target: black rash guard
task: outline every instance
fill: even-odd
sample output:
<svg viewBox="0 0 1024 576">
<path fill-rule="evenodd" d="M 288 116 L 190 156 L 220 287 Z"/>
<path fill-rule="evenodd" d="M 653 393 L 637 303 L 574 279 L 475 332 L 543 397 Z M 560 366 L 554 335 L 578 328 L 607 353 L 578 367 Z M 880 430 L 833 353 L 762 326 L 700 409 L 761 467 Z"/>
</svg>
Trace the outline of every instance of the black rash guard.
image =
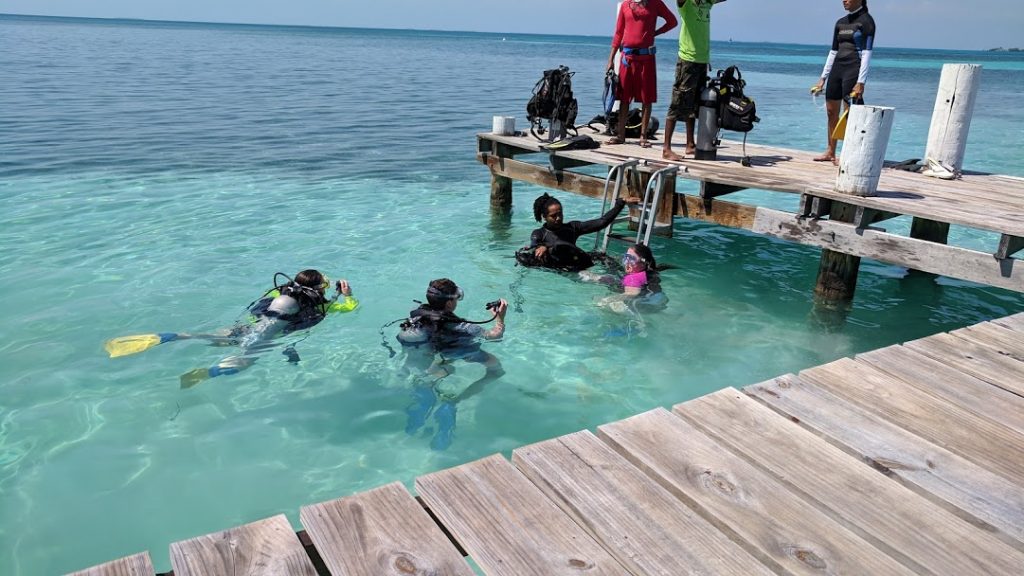
<svg viewBox="0 0 1024 576">
<path fill-rule="evenodd" d="M 822 76 L 828 78 L 826 89 L 826 98 L 832 100 L 844 99 L 852 90 L 855 84 L 866 82 L 876 29 L 874 20 L 864 7 L 839 19 L 835 26 L 832 45 Z"/>
<path fill-rule="evenodd" d="M 548 250 L 545 261 L 532 264 L 519 260 L 525 265 L 541 265 L 547 267 L 571 270 L 580 270 L 590 267 L 593 263 L 591 256 L 575 245 L 580 236 L 598 231 L 610 225 L 622 210 L 625 205 L 625 201 L 619 197 L 611 209 L 599 218 L 586 221 L 572 221 L 552 227 L 545 225 L 533 231 L 529 248 L 529 253 L 540 246 L 546 246 Z"/>
</svg>

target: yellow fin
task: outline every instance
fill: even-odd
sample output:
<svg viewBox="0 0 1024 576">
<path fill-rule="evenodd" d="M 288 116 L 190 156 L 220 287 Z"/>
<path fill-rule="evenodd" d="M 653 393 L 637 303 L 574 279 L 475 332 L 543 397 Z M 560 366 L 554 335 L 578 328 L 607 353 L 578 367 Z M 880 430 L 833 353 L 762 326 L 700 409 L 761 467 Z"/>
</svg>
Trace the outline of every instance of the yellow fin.
<svg viewBox="0 0 1024 576">
<path fill-rule="evenodd" d="M 849 106 L 842 113 L 831 135 L 833 140 L 843 140 L 845 136 L 849 111 Z"/>
<path fill-rule="evenodd" d="M 162 343 L 162 338 L 156 334 L 145 334 L 120 337 L 107 341 L 104 346 L 111 358 L 129 355 L 141 352 Z"/>
</svg>

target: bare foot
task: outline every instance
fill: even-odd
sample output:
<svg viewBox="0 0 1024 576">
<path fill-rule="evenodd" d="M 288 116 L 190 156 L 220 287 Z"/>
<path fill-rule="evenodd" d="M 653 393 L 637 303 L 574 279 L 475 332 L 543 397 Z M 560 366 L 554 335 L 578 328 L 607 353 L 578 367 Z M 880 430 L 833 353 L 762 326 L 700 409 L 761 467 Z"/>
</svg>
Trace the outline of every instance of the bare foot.
<svg viewBox="0 0 1024 576">
<path fill-rule="evenodd" d="M 607 145 L 616 145 L 623 144 L 625 143 L 624 139 L 620 138 L 616 136 L 614 136 L 610 138 L 604 143 Z"/>
<path fill-rule="evenodd" d="M 695 155 L 696 150 L 695 146 L 687 146 L 684 152 L 685 155 L 689 155 L 691 156 Z"/>
<path fill-rule="evenodd" d="M 834 154 L 826 153 L 822 155 L 814 158 L 813 157 L 813 161 L 818 162 L 830 162 L 835 163 L 836 161 Z"/>
<path fill-rule="evenodd" d="M 642 148 L 651 148 L 651 143 L 645 139 L 641 139 L 639 142 L 639 146 Z"/>
<path fill-rule="evenodd" d="M 684 160 L 684 158 L 670 150 L 664 150 L 662 155 L 663 159 L 677 162 Z"/>
</svg>

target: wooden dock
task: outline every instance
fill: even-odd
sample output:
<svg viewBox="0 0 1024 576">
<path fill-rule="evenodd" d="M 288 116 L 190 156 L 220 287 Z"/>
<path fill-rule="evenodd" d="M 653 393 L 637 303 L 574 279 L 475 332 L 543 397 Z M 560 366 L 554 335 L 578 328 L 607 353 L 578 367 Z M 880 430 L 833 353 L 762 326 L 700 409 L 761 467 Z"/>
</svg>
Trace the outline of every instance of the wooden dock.
<svg viewBox="0 0 1024 576">
<path fill-rule="evenodd" d="M 1024 569 L 1024 317 L 1023 313 L 867 353 L 739 389 L 730 388 L 666 409 L 656 409 L 634 417 L 514 450 L 510 461 L 499 454 L 415 479 L 419 502 L 398 482 L 366 492 L 301 508 L 301 540 L 282 515 L 169 546 L 175 575 L 473 575 L 462 550 L 488 575 L 509 575 L 851 574 L 1020 575 Z M 141 554 L 78 573 L 93 576 L 154 574 L 148 555 Z"/>
<path fill-rule="evenodd" d="M 724 140 L 716 161 L 685 160 L 676 164 L 661 159 L 660 145 L 645 150 L 634 144 L 607 146 L 592 150 L 549 152 L 532 136 L 506 136 L 478 134 L 478 160 L 490 169 L 492 176 L 491 206 L 500 209 L 511 207 L 513 181 L 521 181 L 571 193 L 600 198 L 604 195 L 605 179 L 572 170 L 586 165 L 608 168 L 633 157 L 642 161 L 639 171 L 649 177 L 654 171 L 672 165 L 681 167 L 659 208 L 659 221 L 669 223 L 674 216 L 706 221 L 824 249 L 818 292 L 829 299 L 851 299 L 861 256 L 912 269 L 1024 293 L 1024 267 L 1014 255 L 1024 248 L 1024 178 L 967 172 L 960 179 L 948 181 L 894 169 L 883 169 L 877 196 L 859 197 L 834 191 L 838 168 L 828 163 L 814 162 L 810 152 L 747 144 L 752 166 L 741 166 L 741 143 Z M 747 188 L 800 195 L 799 208 L 794 212 L 724 201 L 720 197 Z M 993 233 L 991 245 L 980 251 L 947 245 L 950 224 Z M 909 237 L 888 232 L 877 224 L 900 215 L 913 218 Z M 676 188 L 678 180 L 698 181 L 697 193 L 686 193 Z M 605 141 L 607 137 L 593 134 L 594 140 Z M 532 162 L 516 159 L 526 155 Z M 681 151 L 682 143 L 673 143 Z"/>
</svg>

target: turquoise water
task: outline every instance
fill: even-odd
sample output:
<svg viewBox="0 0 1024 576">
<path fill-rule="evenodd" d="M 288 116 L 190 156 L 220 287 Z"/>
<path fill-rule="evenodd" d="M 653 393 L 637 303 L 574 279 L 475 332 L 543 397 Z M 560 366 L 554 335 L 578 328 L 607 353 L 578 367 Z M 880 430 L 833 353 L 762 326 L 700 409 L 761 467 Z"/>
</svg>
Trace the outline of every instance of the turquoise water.
<svg viewBox="0 0 1024 576">
<path fill-rule="evenodd" d="M 540 71 L 562 63 L 574 68 L 582 118 L 597 114 L 606 38 L 206 25 L 0 17 L 0 257 L 7 303 L 0 311 L 0 574 L 21 575 L 60 573 L 148 549 L 160 570 L 168 570 L 167 544 L 283 512 L 298 527 L 298 507 L 417 475 L 733 386 L 741 386 L 859 352 L 1024 310 L 1022 296 L 952 280 L 909 277 L 899 268 L 865 261 L 854 307 L 844 319 L 815 311 L 811 298 L 819 252 L 733 230 L 679 220 L 673 238 L 653 242 L 659 261 L 676 267 L 662 275 L 671 306 L 638 325 L 591 304 L 606 291 L 558 275 L 515 267 L 511 255 L 535 226 L 528 208 L 540 189 L 517 184 L 511 219 L 489 217 L 489 173 L 475 162 L 475 133 L 488 130 L 494 114 L 513 114 L 525 125 L 524 103 Z M 454 278 L 468 294 L 458 310 L 469 318 L 485 318 L 484 303 L 503 295 L 512 302 L 505 340 L 484 347 L 501 359 L 507 374 L 459 405 L 453 443 L 446 451 L 430 449 L 436 422 L 409 436 L 405 410 L 414 400 L 415 380 L 381 342 L 394 343 L 395 328 L 381 326 L 408 313 L 433 277 Z M 114 336 L 162 331 L 202 331 L 230 325 L 280 270 L 290 274 L 309 266 L 349 279 L 363 306 L 352 314 L 329 318 L 297 345 L 303 362 L 292 366 L 273 350 L 244 373 L 179 390 L 179 374 L 214 363 L 226 353 L 198 342 L 169 343 L 132 357 L 108 359 L 101 344 Z M 1008 104 L 1024 89 L 1024 61 L 1019 54 L 891 50 L 877 53 L 867 99 L 898 108 L 889 158 L 921 156 L 942 62 L 978 62 L 986 66 L 966 160 L 966 167 L 1023 176 L 1024 111 Z M 823 117 L 806 92 L 820 70 L 824 47 L 724 42 L 713 47 L 716 67 L 739 63 L 763 118 L 751 141 L 816 150 L 822 146 Z M 440 388 L 455 394 L 484 372 L 478 365 L 458 364 Z M 563 196 L 568 218 L 596 217 L 597 201 Z M 993 240 L 986 234 L 955 228 L 953 243 L 984 248 Z M 746 191 L 740 197 L 791 208 L 794 197 Z M 661 56 L 661 95 L 667 100 L 673 59 Z"/>
</svg>

